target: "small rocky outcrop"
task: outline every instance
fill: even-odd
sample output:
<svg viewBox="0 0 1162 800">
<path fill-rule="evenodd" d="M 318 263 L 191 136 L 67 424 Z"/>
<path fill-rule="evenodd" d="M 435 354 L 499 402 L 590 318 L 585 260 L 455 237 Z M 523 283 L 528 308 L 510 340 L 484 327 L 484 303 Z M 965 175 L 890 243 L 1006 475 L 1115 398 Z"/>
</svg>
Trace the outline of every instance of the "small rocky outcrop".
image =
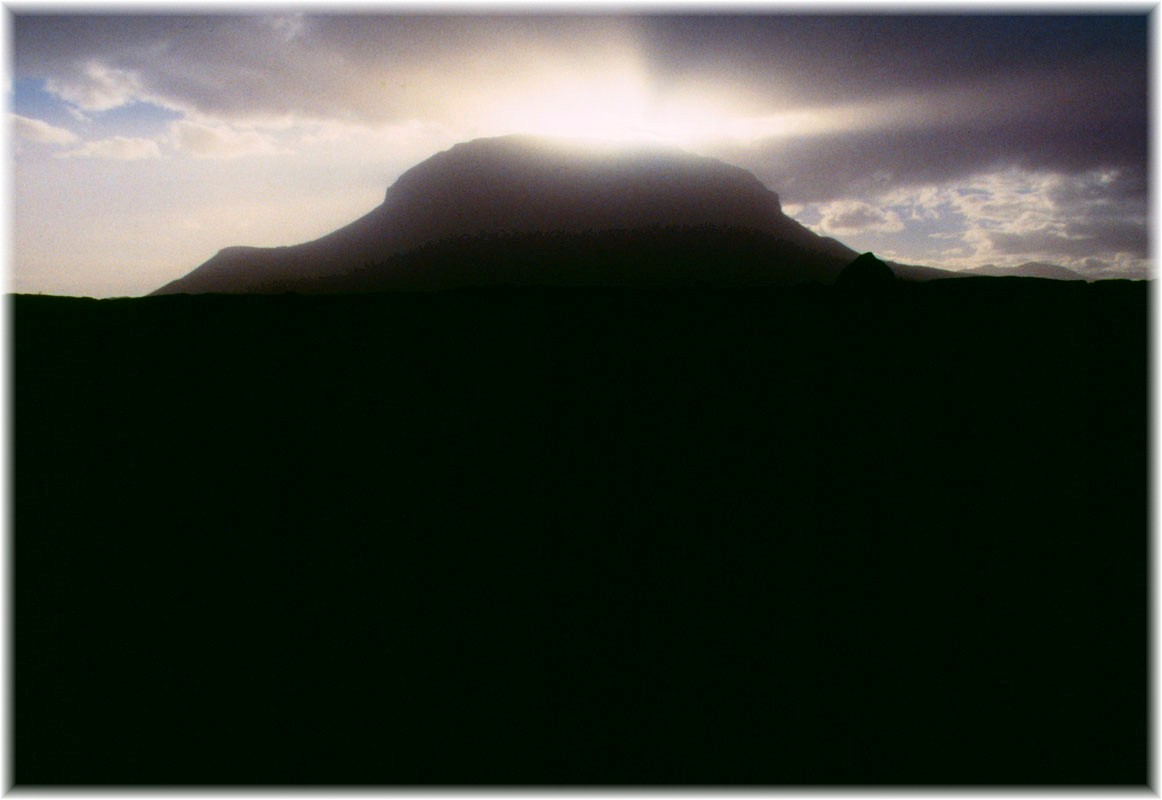
<svg viewBox="0 0 1162 800">
<path fill-rule="evenodd" d="M 893 285 L 899 280 L 889 266 L 870 252 L 865 252 L 858 257 L 841 270 L 835 284 L 839 288 L 857 290 L 875 288 Z"/>
</svg>

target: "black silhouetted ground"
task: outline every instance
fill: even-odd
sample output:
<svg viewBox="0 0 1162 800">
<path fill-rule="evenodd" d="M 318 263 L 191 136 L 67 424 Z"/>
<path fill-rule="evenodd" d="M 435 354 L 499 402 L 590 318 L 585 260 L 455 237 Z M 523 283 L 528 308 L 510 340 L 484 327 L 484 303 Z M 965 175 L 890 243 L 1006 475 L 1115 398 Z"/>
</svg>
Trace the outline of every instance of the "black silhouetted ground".
<svg viewBox="0 0 1162 800">
<path fill-rule="evenodd" d="M 1147 765 L 1147 285 L 966 278 L 857 294 L 814 287 L 778 291 L 498 290 L 434 294 L 323 297 L 179 296 L 101 301 L 22 296 L 13 299 L 14 775 L 17 785 L 1145 785 Z"/>
</svg>

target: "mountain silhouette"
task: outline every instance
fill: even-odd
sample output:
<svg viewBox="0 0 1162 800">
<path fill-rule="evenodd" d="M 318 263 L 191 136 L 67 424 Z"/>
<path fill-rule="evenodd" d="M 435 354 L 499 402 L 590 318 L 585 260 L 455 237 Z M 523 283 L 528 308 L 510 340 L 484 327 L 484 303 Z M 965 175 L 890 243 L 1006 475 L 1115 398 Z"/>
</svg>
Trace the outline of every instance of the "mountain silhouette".
<svg viewBox="0 0 1162 800">
<path fill-rule="evenodd" d="M 581 142 L 526 136 L 507 136 L 469 141 L 435 155 L 404 173 L 388 190 L 382 204 L 358 220 L 317 240 L 289 247 L 228 247 L 183 277 L 158 289 L 154 294 L 201 293 L 360 292 L 402 288 L 450 288 L 479 285 L 787 285 L 816 281 L 831 284 L 857 253 L 834 239 L 820 236 L 784 214 L 777 195 L 745 169 L 662 145 Z"/>
</svg>

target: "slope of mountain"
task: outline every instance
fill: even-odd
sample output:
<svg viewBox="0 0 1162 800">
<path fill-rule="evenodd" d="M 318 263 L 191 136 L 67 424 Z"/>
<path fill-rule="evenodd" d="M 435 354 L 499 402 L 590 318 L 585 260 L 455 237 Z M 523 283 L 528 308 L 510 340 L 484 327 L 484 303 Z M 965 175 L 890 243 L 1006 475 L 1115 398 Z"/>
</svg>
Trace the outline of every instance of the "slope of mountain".
<svg viewBox="0 0 1162 800">
<path fill-rule="evenodd" d="M 955 277 L 960 273 L 932 267 L 900 263 L 888 260 L 887 264 L 895 275 L 900 279 L 911 282 L 923 282 L 933 280 Z"/>
<path fill-rule="evenodd" d="M 564 285 L 700 283 L 783 285 L 815 281 L 830 283 L 858 253 L 831 238 L 819 236 L 783 213 L 777 195 L 744 169 L 661 145 L 586 144 L 523 135 L 469 141 L 437 154 L 404 173 L 387 191 L 383 204 L 356 221 L 317 240 L 293 246 L 271 248 L 229 247 L 185 276 L 160 288 L 154 294 L 225 292 L 244 293 L 368 291 L 397 288 L 441 288 L 498 283 Z M 571 264 L 551 271 L 566 254 Z"/>
</svg>

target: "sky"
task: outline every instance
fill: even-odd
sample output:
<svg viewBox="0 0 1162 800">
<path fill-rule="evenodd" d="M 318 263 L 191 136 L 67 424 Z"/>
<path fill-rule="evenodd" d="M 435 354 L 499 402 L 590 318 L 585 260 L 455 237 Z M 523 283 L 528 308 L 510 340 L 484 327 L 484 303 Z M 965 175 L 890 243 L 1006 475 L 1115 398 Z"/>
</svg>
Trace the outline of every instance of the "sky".
<svg viewBox="0 0 1162 800">
<path fill-rule="evenodd" d="M 432 7 L 393 14 L 384 6 L 327 13 L 325 5 L 314 10 L 261 7 L 250 13 L 149 14 L 130 8 L 116 14 L 10 10 L 11 291 L 101 297 L 142 295 L 194 269 L 225 246 L 285 246 L 317 238 L 372 210 L 402 171 L 462 140 L 519 132 L 662 141 L 747 168 L 779 195 L 786 212 L 814 230 L 886 259 L 951 269 L 1038 261 L 1064 265 L 1088 277 L 1150 277 L 1148 196 L 1149 24 L 1146 5 L 1072 15 L 909 13 L 807 15 L 802 9 L 752 7 L 730 16 L 706 8 L 613 13 L 593 6 L 572 17 L 525 8 L 467 7 L 454 16 Z"/>
</svg>

